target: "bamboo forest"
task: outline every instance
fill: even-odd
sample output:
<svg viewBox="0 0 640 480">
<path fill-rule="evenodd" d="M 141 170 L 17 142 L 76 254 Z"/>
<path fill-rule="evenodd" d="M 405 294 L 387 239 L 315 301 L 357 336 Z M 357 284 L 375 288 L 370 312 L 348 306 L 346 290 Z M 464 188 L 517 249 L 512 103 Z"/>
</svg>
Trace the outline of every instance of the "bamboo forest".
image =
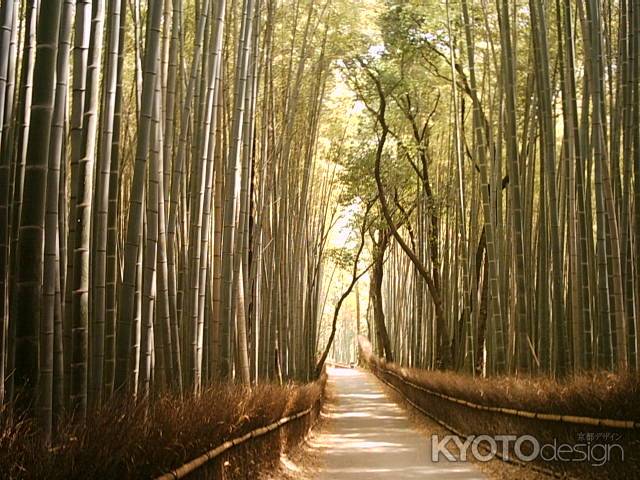
<svg viewBox="0 0 640 480">
<path fill-rule="evenodd" d="M 367 479 L 640 478 L 640 3 L 636 0 L 0 0 L 0 479 Z"/>
</svg>

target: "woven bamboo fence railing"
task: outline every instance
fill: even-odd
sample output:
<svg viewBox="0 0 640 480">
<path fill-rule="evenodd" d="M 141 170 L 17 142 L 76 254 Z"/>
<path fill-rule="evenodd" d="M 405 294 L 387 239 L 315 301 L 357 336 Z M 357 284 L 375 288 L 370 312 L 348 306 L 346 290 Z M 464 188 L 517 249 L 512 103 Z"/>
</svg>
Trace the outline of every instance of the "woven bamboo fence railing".
<svg viewBox="0 0 640 480">
<path fill-rule="evenodd" d="M 226 441 L 221 444 L 179 467 L 156 478 L 155 480 L 176 480 L 184 478 L 189 474 L 221 455 L 225 452 L 234 447 L 279 429 L 289 423 L 295 421 L 312 413 L 316 407 L 313 406 L 295 414 L 284 417 L 266 426 L 258 428 L 239 437 Z"/>
</svg>

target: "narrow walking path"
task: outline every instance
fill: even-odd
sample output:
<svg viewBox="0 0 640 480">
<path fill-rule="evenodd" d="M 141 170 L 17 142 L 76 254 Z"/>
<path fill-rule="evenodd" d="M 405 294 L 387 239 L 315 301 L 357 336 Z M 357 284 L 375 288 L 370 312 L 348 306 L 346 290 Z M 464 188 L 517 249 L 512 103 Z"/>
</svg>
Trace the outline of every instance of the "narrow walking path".
<svg viewBox="0 0 640 480">
<path fill-rule="evenodd" d="M 415 430 L 404 411 L 386 395 L 379 380 L 369 373 L 358 369 L 329 368 L 329 390 L 332 397 L 327 406 L 328 419 L 327 428 L 312 441 L 319 450 L 320 460 L 318 480 L 359 480 L 382 479 L 389 480 L 434 479 L 441 480 L 464 479 L 485 479 L 484 475 L 471 463 L 449 462 L 443 459 L 436 463 L 431 461 L 430 440 L 426 435 Z"/>
</svg>

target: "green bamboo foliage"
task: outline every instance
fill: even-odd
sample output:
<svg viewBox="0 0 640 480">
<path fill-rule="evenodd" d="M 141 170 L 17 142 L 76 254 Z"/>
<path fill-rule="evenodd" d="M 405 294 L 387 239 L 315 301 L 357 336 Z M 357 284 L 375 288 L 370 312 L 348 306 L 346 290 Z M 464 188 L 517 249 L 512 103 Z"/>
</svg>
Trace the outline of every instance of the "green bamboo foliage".
<svg viewBox="0 0 640 480">
<path fill-rule="evenodd" d="M 600 367 L 624 372 L 637 364 L 636 310 L 638 274 L 631 261 L 634 232 L 630 215 L 634 207 L 635 177 L 631 165 L 636 137 L 633 98 L 637 83 L 635 4 L 624 1 L 613 4 L 591 0 L 582 2 L 528 2 L 528 6 L 502 1 L 493 5 L 472 1 L 461 1 L 458 13 L 450 4 L 391 2 L 381 17 L 382 46 L 352 55 L 343 65 L 343 72 L 356 98 L 365 104 L 364 128 L 374 132 L 363 145 L 377 161 L 367 164 L 366 155 L 360 155 L 361 167 L 376 179 L 384 221 L 393 233 L 383 274 L 372 271 L 371 301 L 375 307 L 377 278 L 384 276 L 382 314 L 373 314 L 384 322 L 371 331 L 373 343 L 382 356 L 390 347 L 397 362 L 438 369 L 444 351 L 456 369 L 468 369 L 473 356 L 476 374 L 545 372 L 558 377 Z M 413 119 L 430 114 L 433 119 L 425 148 L 430 189 L 424 185 L 425 172 L 410 143 L 417 128 Z M 397 245 L 412 262 L 410 266 L 398 257 Z M 407 222 L 393 229 L 397 216 L 405 216 Z M 452 339 L 443 347 L 442 330 Z M 437 274 L 442 278 L 440 288 L 433 288 Z M 375 257 L 379 248 L 372 242 L 371 253 Z M 381 332 L 389 331 L 388 348 Z M 425 343 L 418 342 L 415 332 L 420 332 Z"/>
</svg>

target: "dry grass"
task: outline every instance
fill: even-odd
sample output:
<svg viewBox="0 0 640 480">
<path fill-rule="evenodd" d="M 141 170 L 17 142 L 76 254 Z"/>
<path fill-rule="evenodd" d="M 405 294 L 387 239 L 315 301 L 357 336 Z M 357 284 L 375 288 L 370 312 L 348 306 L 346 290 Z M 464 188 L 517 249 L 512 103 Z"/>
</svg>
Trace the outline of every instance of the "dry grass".
<svg viewBox="0 0 640 480">
<path fill-rule="evenodd" d="M 69 422 L 52 450 L 43 446 L 33 422 L 25 418 L 18 418 L 9 407 L 0 412 L 0 477 L 27 479 L 33 478 L 62 479 L 99 478 L 103 479 L 150 478 L 177 467 L 227 440 L 237 437 L 286 416 L 314 406 L 318 410 L 323 398 L 325 378 L 320 381 L 307 385 L 259 385 L 251 389 L 236 385 L 214 385 L 199 396 L 180 397 L 169 395 L 149 401 L 136 402 L 126 399 L 116 400 L 89 416 L 85 423 Z M 256 444 L 232 449 L 221 460 L 222 468 L 211 468 L 207 478 L 245 478 L 248 470 L 257 471 L 279 456 L 281 449 L 296 441 L 299 435 L 305 435 L 309 421 L 305 418 L 285 428 L 287 434 L 277 431 L 251 443 Z M 265 457 L 264 452 L 274 452 Z"/>
<path fill-rule="evenodd" d="M 468 374 L 449 371 L 430 371 L 406 368 L 393 364 L 389 364 L 373 355 L 368 341 L 361 336 L 360 341 L 361 354 L 365 362 L 390 370 L 419 385 L 436 392 L 485 406 L 502 407 L 535 412 L 566 414 L 604 418 L 640 421 L 640 373 L 617 374 L 605 371 L 587 372 L 560 380 L 542 376 L 533 377 L 523 376 L 503 376 L 484 378 L 473 377 Z"/>
<path fill-rule="evenodd" d="M 384 367 L 401 375 L 407 379 L 430 390 L 485 406 L 497 406 L 528 411 L 561 414 L 569 414 L 602 418 L 618 419 L 640 421 L 640 377 L 636 374 L 616 374 L 609 372 L 595 372 L 579 374 L 563 380 L 556 380 L 545 377 L 510 377 L 474 378 L 469 375 L 446 371 L 428 371 L 402 368 L 392 364 Z"/>
</svg>

